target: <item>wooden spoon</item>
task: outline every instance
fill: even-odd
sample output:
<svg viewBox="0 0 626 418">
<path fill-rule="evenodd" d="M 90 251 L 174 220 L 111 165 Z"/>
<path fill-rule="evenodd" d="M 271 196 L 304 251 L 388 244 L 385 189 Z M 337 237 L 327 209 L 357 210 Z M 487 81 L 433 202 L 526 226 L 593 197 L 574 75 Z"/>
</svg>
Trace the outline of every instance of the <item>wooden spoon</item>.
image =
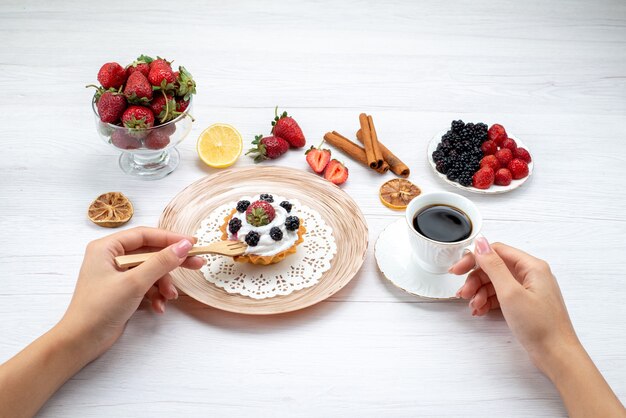
<svg viewBox="0 0 626 418">
<path fill-rule="evenodd" d="M 218 241 L 205 246 L 195 246 L 189 251 L 188 256 L 193 256 L 205 254 L 218 254 L 228 256 L 238 256 L 243 254 L 247 248 L 247 244 L 237 241 Z M 119 256 L 115 257 L 115 261 L 118 267 L 121 268 L 134 267 L 144 262 L 154 254 L 152 251 L 147 253 L 142 253 Z"/>
</svg>

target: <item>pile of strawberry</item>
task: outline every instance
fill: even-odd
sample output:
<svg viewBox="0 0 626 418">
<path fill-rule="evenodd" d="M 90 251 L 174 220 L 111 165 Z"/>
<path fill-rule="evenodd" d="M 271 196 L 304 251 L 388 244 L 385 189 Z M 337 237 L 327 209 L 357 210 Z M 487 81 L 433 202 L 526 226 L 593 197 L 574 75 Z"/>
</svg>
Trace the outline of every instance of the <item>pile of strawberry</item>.
<svg viewBox="0 0 626 418">
<path fill-rule="evenodd" d="M 115 62 L 106 63 L 100 69 L 97 76 L 100 86 L 93 85 L 87 86 L 97 88 L 95 96 L 96 104 L 101 121 L 135 130 L 142 130 L 163 124 L 174 119 L 186 111 L 192 95 L 196 93 L 196 84 L 191 75 L 183 66 L 179 66 L 177 71 L 172 70 L 171 61 L 158 57 L 156 59 L 142 54 L 132 63 L 125 67 Z"/>
<path fill-rule="evenodd" d="M 509 138 L 504 127 L 499 124 L 493 124 L 488 131 L 488 140 L 482 143 L 481 148 L 484 156 L 480 162 L 480 169 L 473 175 L 472 182 L 473 186 L 480 189 L 487 189 L 494 184 L 504 186 L 509 185 L 513 179 L 521 179 L 526 177 L 529 173 L 528 165 L 532 160 L 529 152 L 524 148 L 518 147 L 514 139 Z"/>
<path fill-rule="evenodd" d="M 290 147 L 295 148 L 301 148 L 305 146 L 306 142 L 305 138 L 301 129 L 296 121 L 284 111 L 281 115 L 278 115 L 278 107 L 275 108 L 275 117 L 271 123 L 272 129 L 269 136 L 257 135 L 252 143 L 253 147 L 245 155 L 253 154 L 251 156 L 256 163 L 269 159 L 275 159 L 286 153 Z"/>
</svg>

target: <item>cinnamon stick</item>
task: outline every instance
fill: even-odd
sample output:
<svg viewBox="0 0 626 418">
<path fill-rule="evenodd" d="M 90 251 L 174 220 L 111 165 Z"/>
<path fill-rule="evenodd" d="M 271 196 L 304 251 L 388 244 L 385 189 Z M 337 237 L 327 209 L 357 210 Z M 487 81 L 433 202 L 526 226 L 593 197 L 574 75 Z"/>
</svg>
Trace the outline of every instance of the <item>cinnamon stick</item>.
<svg viewBox="0 0 626 418">
<path fill-rule="evenodd" d="M 364 113 L 360 113 L 359 118 L 360 126 L 363 133 L 363 142 L 365 149 L 367 161 L 370 168 L 377 169 L 381 167 L 384 160 L 378 144 L 377 136 L 374 127 L 372 118 Z"/>
<path fill-rule="evenodd" d="M 394 154 L 386 147 L 382 143 L 378 142 L 381 151 L 385 162 L 389 164 L 389 169 L 395 174 L 401 177 L 407 177 L 410 175 L 410 171 L 409 167 L 405 164 Z M 365 140 L 362 129 L 357 131 L 356 136 L 359 141 L 364 143 Z"/>
<path fill-rule="evenodd" d="M 324 136 L 325 141 L 329 144 L 339 149 L 348 155 L 348 156 L 366 166 L 369 166 L 365 149 L 337 132 L 333 131 L 334 132 L 327 132 Z M 376 171 L 382 174 L 389 170 L 389 165 L 385 161 Z"/>
</svg>

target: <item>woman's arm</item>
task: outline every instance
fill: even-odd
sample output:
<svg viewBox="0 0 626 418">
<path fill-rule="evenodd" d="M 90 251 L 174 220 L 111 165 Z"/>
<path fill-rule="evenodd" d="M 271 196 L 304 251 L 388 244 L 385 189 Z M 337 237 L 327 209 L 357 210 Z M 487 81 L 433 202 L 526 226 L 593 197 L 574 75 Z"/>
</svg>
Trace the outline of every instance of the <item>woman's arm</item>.
<svg viewBox="0 0 626 418">
<path fill-rule="evenodd" d="M 62 320 L 54 327 L 0 367 L 0 417 L 32 417 L 54 392 L 83 367 L 109 349 L 122 333 L 127 322 L 145 296 L 151 300 L 153 309 L 159 313 L 164 312 L 166 301 L 178 297 L 168 272 L 180 266 L 193 269 L 199 269 L 205 260 L 197 257 L 187 258 L 187 254 L 192 245 L 193 238 L 153 228 L 134 228 L 91 242 L 87 248 L 72 300 Z M 135 252 L 144 252 L 148 250 L 160 250 L 142 265 L 127 271 L 117 269 L 114 260 L 115 256 Z"/>
<path fill-rule="evenodd" d="M 528 352 L 532 361 L 556 386 L 571 417 L 626 417 L 626 411 L 604 379 L 580 343 L 572 325 L 557 282 L 547 263 L 517 249 L 498 243 L 490 246 L 485 238 L 477 238 L 475 254 L 468 254 L 449 270 L 454 274 L 463 274 L 470 272 L 465 283 L 458 291 L 457 296 L 470 300 L 469 304 L 474 316 L 482 316 L 492 309 L 501 309 L 511 331 Z"/>
</svg>

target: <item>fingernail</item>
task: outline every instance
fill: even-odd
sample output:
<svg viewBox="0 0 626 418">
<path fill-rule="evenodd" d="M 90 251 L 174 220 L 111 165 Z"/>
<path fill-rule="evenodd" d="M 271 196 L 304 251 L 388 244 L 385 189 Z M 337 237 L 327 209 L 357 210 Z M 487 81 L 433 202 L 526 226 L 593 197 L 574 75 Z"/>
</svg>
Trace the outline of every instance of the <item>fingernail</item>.
<svg viewBox="0 0 626 418">
<path fill-rule="evenodd" d="M 185 258 L 192 247 L 193 246 L 191 242 L 185 239 L 183 239 L 174 245 L 173 248 L 174 253 L 180 258 Z"/>
<path fill-rule="evenodd" d="M 456 265 L 451 266 L 448 270 L 448 273 L 453 273 L 454 267 Z"/>
<path fill-rule="evenodd" d="M 489 243 L 486 238 L 485 238 L 481 236 L 476 238 L 475 243 L 476 253 L 479 254 L 486 254 L 490 252 L 491 250 Z"/>
<path fill-rule="evenodd" d="M 156 303 L 158 310 L 160 313 L 164 313 L 165 309 L 165 305 L 163 301 L 159 299 L 159 300 L 156 301 Z"/>
<path fill-rule="evenodd" d="M 475 296 L 470 300 L 469 305 L 470 307 L 474 308 L 474 306 Z"/>
<path fill-rule="evenodd" d="M 477 314 L 477 310 L 473 310 L 472 312 L 472 316 L 476 316 Z"/>
<path fill-rule="evenodd" d="M 174 285 L 170 285 L 170 293 L 174 295 L 173 299 L 178 299 L 178 294 L 177 290 Z"/>
<path fill-rule="evenodd" d="M 456 297 L 461 297 L 461 293 L 464 287 L 464 285 L 462 286 L 458 289 L 456 293 Z"/>
</svg>

